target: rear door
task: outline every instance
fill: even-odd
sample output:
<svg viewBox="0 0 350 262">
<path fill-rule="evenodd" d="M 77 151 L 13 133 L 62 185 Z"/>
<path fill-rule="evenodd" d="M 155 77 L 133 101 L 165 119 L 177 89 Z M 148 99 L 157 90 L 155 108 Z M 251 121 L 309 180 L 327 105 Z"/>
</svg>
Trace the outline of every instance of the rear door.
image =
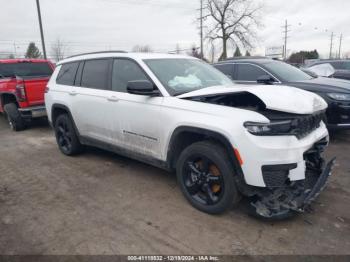
<svg viewBox="0 0 350 262">
<path fill-rule="evenodd" d="M 72 100 L 71 108 L 75 123 L 79 130 L 81 136 L 88 137 L 99 141 L 106 142 L 110 142 L 110 129 L 105 123 L 109 123 L 108 114 L 109 116 L 107 104 L 110 99 L 110 74 L 112 59 L 106 58 L 98 59 L 86 60 L 81 66 L 81 74 L 79 69 L 78 71 L 76 79 L 81 83 L 75 83 L 80 87 L 76 87 Z"/>
</svg>

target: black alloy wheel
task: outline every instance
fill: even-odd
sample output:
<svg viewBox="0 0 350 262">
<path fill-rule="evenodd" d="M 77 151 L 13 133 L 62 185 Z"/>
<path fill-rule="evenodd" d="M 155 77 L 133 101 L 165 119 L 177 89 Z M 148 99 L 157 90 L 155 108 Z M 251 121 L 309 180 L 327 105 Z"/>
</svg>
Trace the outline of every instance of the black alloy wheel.
<svg viewBox="0 0 350 262">
<path fill-rule="evenodd" d="M 69 156 L 74 155 L 80 152 L 82 148 L 72 122 L 70 118 L 67 114 L 61 114 L 57 119 L 55 125 L 55 130 L 56 140 L 60 150 L 64 154 Z"/>
<path fill-rule="evenodd" d="M 211 214 L 218 214 L 224 212 L 239 202 L 241 198 L 236 186 L 234 178 L 235 172 L 226 150 L 219 144 L 212 141 L 201 141 L 193 144 L 186 148 L 181 154 L 177 162 L 177 179 L 183 193 L 187 200 L 196 208 L 204 212 Z"/>
<path fill-rule="evenodd" d="M 187 163 L 184 167 L 183 176 L 184 174 L 184 184 L 186 189 L 193 199 L 205 205 L 213 205 L 219 202 L 223 195 L 224 189 L 224 182 L 219 170 L 215 164 L 209 159 L 205 156 L 201 155 L 194 155 L 189 158 Z"/>
</svg>

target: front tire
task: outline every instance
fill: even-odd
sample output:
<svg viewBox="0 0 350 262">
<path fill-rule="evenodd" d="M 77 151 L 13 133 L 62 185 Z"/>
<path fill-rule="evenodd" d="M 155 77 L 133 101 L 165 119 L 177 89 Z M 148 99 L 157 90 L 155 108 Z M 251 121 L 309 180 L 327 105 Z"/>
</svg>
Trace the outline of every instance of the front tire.
<svg viewBox="0 0 350 262">
<path fill-rule="evenodd" d="M 182 152 L 177 163 L 177 180 L 184 195 L 191 205 L 204 212 L 211 214 L 219 214 L 225 212 L 241 199 L 234 180 L 234 169 L 225 149 L 220 145 L 214 142 L 208 141 L 203 141 L 191 145 Z"/>
<path fill-rule="evenodd" d="M 12 103 L 8 104 L 7 103 L 4 107 L 5 115 L 11 129 L 12 130 L 16 132 L 24 130 L 26 128 L 26 124 L 20 113 L 16 104 Z"/>
<path fill-rule="evenodd" d="M 67 114 L 63 114 L 59 116 L 58 117 L 55 123 L 55 130 L 56 140 L 59 148 L 62 153 L 68 156 L 72 156 L 77 154 L 81 152 L 82 148 L 82 146 L 79 141 L 79 139 L 77 135 L 72 121 L 68 115 Z"/>
</svg>

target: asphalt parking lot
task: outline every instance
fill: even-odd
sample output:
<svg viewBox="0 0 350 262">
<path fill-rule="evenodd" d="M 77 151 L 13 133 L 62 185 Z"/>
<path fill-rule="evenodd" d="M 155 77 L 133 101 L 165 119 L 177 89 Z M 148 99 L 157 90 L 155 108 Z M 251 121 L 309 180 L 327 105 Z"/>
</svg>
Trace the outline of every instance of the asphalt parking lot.
<svg viewBox="0 0 350 262">
<path fill-rule="evenodd" d="M 177 186 L 175 176 L 166 172 L 114 154 L 90 148 L 82 155 L 72 158 L 63 156 L 57 148 L 52 131 L 45 121 L 37 121 L 31 129 L 18 133 L 11 132 L 4 119 L 0 115 L 0 254 L 7 254 L 218 254 L 350 254 L 350 132 L 342 132 L 334 135 L 327 156 L 338 156 L 337 165 L 328 187 L 313 206 L 313 212 L 303 214 L 288 221 L 276 222 L 268 222 L 255 219 L 246 214 L 242 205 L 228 213 L 218 216 L 211 216 L 197 211 L 188 204 Z"/>
</svg>

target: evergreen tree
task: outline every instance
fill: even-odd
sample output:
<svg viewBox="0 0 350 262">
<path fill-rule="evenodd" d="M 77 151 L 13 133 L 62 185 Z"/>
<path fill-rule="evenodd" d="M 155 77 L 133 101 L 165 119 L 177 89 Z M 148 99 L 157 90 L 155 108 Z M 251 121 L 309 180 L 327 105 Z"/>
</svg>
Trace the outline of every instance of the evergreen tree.
<svg viewBox="0 0 350 262">
<path fill-rule="evenodd" d="M 250 57 L 251 55 L 249 51 L 247 50 L 245 55 L 246 57 Z"/>
<path fill-rule="evenodd" d="M 31 42 L 28 47 L 25 55 L 26 58 L 39 58 L 41 57 L 41 53 L 38 48 L 38 46 L 37 48 L 34 42 Z"/>
<path fill-rule="evenodd" d="M 242 55 L 240 50 L 238 46 L 237 47 L 235 51 L 234 56 L 235 57 L 241 57 Z"/>
</svg>

